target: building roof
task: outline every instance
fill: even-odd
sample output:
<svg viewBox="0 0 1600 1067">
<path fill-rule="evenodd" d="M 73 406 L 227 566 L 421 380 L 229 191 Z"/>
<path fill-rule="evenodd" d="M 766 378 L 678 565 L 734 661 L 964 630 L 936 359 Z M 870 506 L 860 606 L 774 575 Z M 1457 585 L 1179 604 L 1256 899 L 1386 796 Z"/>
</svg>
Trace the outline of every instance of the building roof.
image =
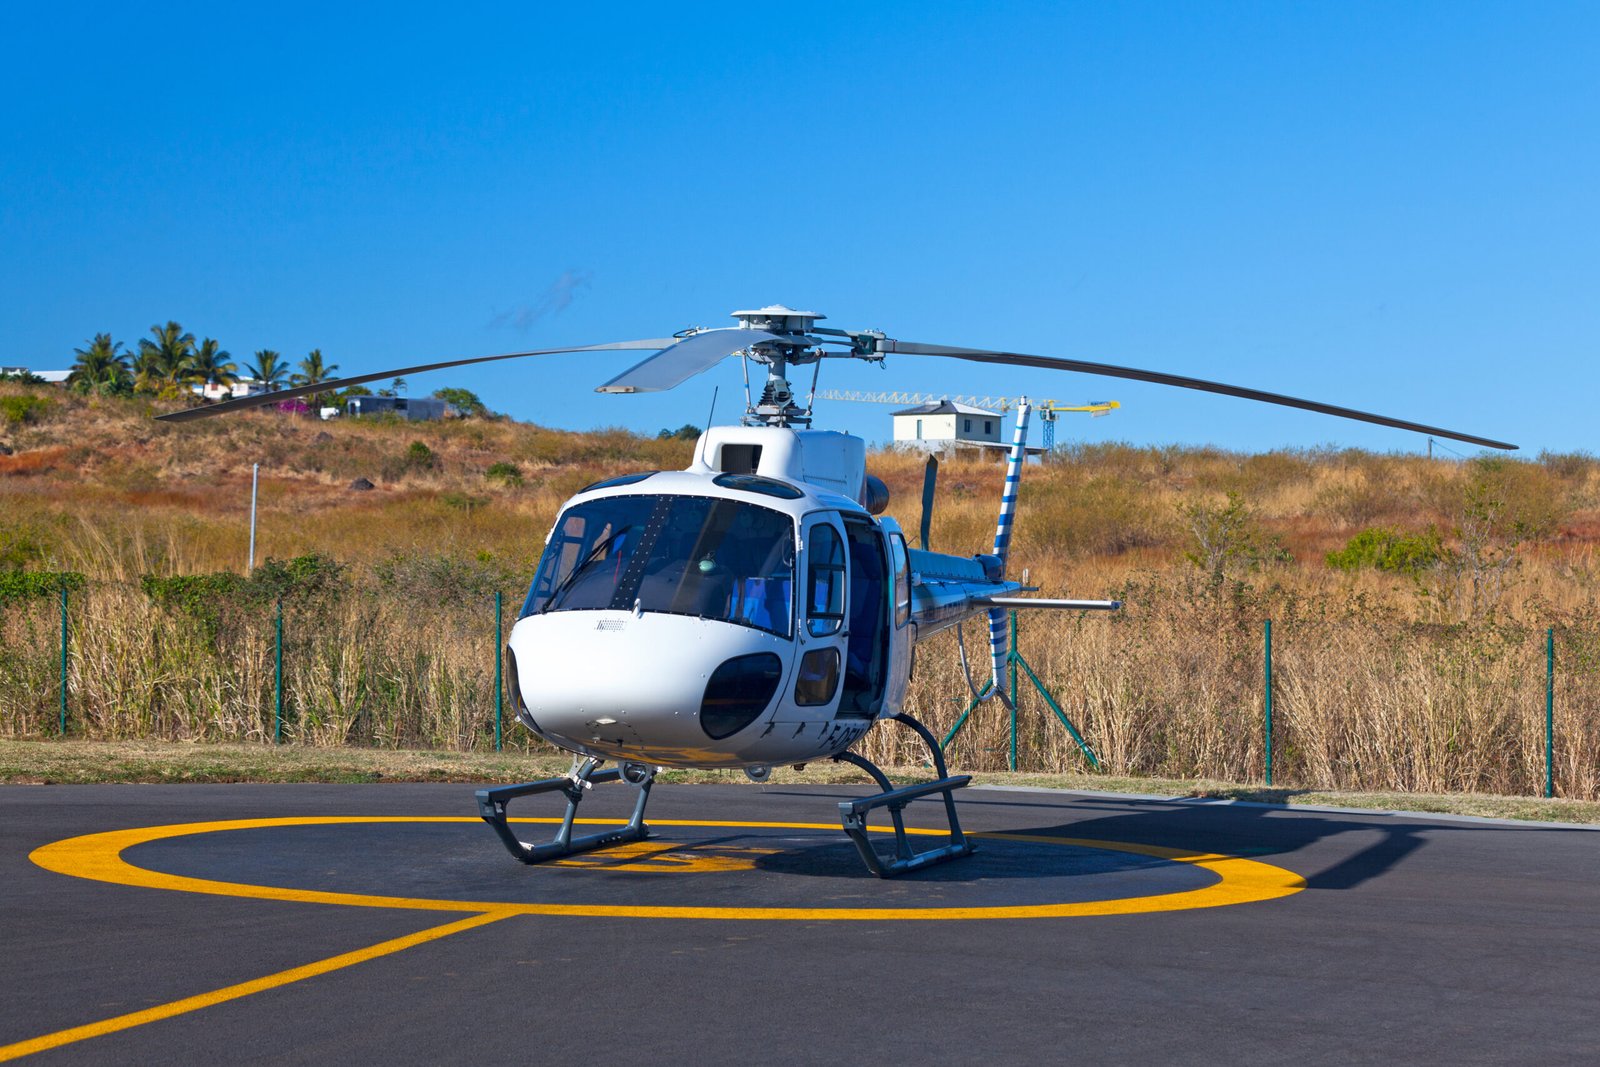
<svg viewBox="0 0 1600 1067">
<path fill-rule="evenodd" d="M 894 412 L 894 417 L 917 415 L 948 414 L 976 415 L 991 418 L 999 418 L 998 413 L 964 404 L 953 402 L 942 398 L 940 401 L 928 403 Z"/>
<path fill-rule="evenodd" d="M 23 366 L 0 366 L 0 373 L 17 374 L 31 374 L 47 383 L 56 384 L 65 383 L 71 373 L 70 369 L 62 370 L 36 370 Z"/>
</svg>

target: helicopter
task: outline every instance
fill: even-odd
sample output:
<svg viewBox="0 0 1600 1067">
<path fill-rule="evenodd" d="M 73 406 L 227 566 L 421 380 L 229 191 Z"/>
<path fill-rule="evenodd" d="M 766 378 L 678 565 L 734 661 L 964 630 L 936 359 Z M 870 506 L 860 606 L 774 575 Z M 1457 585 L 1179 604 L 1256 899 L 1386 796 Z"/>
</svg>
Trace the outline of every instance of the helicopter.
<svg viewBox="0 0 1600 1067">
<path fill-rule="evenodd" d="M 707 427 L 686 470 L 636 472 L 589 485 L 564 503 L 546 537 L 535 575 L 503 651 L 508 700 L 522 726 L 574 756 L 565 776 L 477 791 L 478 812 L 516 859 L 531 864 L 647 838 L 645 810 L 655 777 L 668 768 L 731 768 L 760 783 L 778 766 L 833 760 L 853 765 L 874 780 L 879 792 L 839 803 L 841 825 L 871 874 L 888 878 L 968 855 L 974 847 L 961 828 L 953 796 L 971 777 L 949 774 L 940 746 L 925 725 L 903 709 L 919 643 L 955 628 L 964 673 L 975 698 L 1009 700 L 999 680 L 1007 662 L 1007 611 L 1018 610 L 1118 611 L 1116 600 L 1038 598 L 1006 573 L 1031 405 L 1019 402 L 990 552 L 965 555 L 935 552 L 928 546 L 938 466 L 933 456 L 925 467 L 919 548 L 887 514 L 888 490 L 866 470 L 866 444 L 860 437 L 811 427 L 818 374 L 825 358 L 882 363 L 891 355 L 941 357 L 1144 381 L 1276 404 L 1510 451 L 1509 443 L 1324 403 L 1190 377 L 1083 360 L 896 340 L 879 331 L 821 328 L 821 313 L 773 305 L 731 313 L 737 327 L 691 329 L 666 337 L 481 356 L 382 371 L 164 414 L 162 421 L 182 422 L 384 379 L 482 363 L 555 354 L 640 350 L 652 353 L 597 388 L 603 394 L 665 391 L 737 354 L 745 367 L 746 408 L 739 425 Z M 912 731 L 928 749 L 935 780 L 901 787 L 853 748 L 876 724 L 893 722 Z M 620 781 L 637 792 L 631 817 L 622 827 L 574 837 L 575 814 L 590 788 Z M 566 810 L 551 841 L 524 843 L 508 824 L 508 805 L 518 797 L 562 793 Z M 949 835 L 932 848 L 914 849 L 902 819 L 907 804 L 935 795 L 943 801 Z M 990 685 L 975 682 L 959 624 L 980 614 L 988 617 Z M 867 816 L 881 808 L 891 816 L 893 846 L 884 850 L 868 832 Z M 788 377 L 811 365 L 811 391 L 802 407 Z M 766 369 L 757 393 L 750 391 L 750 364 Z"/>
</svg>

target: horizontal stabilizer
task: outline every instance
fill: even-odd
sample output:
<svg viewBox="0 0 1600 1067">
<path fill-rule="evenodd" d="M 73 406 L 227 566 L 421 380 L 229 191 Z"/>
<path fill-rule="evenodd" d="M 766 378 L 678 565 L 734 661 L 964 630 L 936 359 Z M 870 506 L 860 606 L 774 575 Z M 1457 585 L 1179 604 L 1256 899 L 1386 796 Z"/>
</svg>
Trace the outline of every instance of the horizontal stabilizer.
<svg viewBox="0 0 1600 1067">
<path fill-rule="evenodd" d="M 974 601 L 979 606 L 985 608 L 1012 609 L 1044 609 L 1088 611 L 1093 610 L 1111 611 L 1120 609 L 1122 605 L 1121 601 L 1107 600 L 1087 600 L 1008 597 L 985 597 Z"/>
</svg>

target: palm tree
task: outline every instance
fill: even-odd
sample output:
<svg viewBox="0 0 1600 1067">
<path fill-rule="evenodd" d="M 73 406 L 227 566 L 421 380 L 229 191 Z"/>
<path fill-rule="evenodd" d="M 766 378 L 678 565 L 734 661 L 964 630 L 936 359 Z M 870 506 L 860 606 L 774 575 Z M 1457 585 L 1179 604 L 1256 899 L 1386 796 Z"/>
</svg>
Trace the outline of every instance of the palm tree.
<svg viewBox="0 0 1600 1067">
<path fill-rule="evenodd" d="M 302 386 L 315 385 L 332 380 L 334 371 L 338 370 L 338 365 L 325 365 L 320 349 L 314 349 L 299 363 L 300 371 L 292 376 L 290 380 L 292 386 Z M 326 394 L 319 393 L 311 395 L 313 409 L 322 406 Z"/>
<path fill-rule="evenodd" d="M 113 342 L 109 333 L 100 333 L 84 348 L 74 350 L 77 358 L 67 379 L 70 388 L 82 394 L 95 393 L 102 395 L 123 395 L 131 391 L 133 382 L 127 355 L 121 342 Z"/>
<path fill-rule="evenodd" d="M 194 375 L 208 385 L 231 386 L 238 379 L 237 365 L 231 361 L 229 352 L 220 350 L 219 344 L 215 339 L 205 338 L 193 353 L 191 364 Z"/>
<path fill-rule="evenodd" d="M 255 354 L 255 364 L 246 364 L 245 370 L 253 378 L 259 382 L 270 392 L 283 388 L 290 376 L 290 365 L 281 358 L 278 352 L 271 350 L 258 350 Z"/>
<path fill-rule="evenodd" d="M 194 378 L 192 367 L 195 340 L 192 333 L 184 332 L 178 322 L 170 321 L 164 326 L 154 325 L 150 328 L 153 339 L 141 339 L 133 367 L 137 389 L 157 393 L 168 391 L 176 394 Z"/>
</svg>

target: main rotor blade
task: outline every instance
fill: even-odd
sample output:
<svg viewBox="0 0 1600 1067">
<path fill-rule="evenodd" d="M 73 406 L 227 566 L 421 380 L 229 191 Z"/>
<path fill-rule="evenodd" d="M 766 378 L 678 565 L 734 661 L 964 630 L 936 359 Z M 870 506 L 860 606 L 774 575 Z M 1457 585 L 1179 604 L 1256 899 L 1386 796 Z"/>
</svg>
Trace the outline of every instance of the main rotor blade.
<svg viewBox="0 0 1600 1067">
<path fill-rule="evenodd" d="M 478 357 L 421 365 L 338 379 L 230 400 L 213 405 L 182 410 L 158 416 L 158 421 L 183 422 L 220 415 L 244 409 L 282 402 L 304 396 L 332 392 L 342 388 L 401 376 L 488 362 L 564 353 L 626 350 L 657 349 L 673 345 L 673 338 L 628 341 L 582 346 L 573 346 Z"/>
<path fill-rule="evenodd" d="M 670 342 L 660 351 L 621 373 L 595 390 L 602 393 L 629 393 L 661 391 L 671 389 L 691 377 L 708 369 L 725 358 L 759 342 L 784 339 L 793 341 L 793 337 L 739 327 L 729 327 L 701 331 L 676 342 Z"/>
<path fill-rule="evenodd" d="M 877 342 L 877 351 L 913 355 L 944 356 L 985 363 L 1024 366 L 1055 370 L 1069 370 L 1105 376 L 1174 386 L 1291 407 L 1396 428 L 1503 450 L 1517 450 L 1516 445 L 1460 432 L 1304 399 L 1185 376 L 1072 359 L 937 345 L 882 339 Z"/>
</svg>

